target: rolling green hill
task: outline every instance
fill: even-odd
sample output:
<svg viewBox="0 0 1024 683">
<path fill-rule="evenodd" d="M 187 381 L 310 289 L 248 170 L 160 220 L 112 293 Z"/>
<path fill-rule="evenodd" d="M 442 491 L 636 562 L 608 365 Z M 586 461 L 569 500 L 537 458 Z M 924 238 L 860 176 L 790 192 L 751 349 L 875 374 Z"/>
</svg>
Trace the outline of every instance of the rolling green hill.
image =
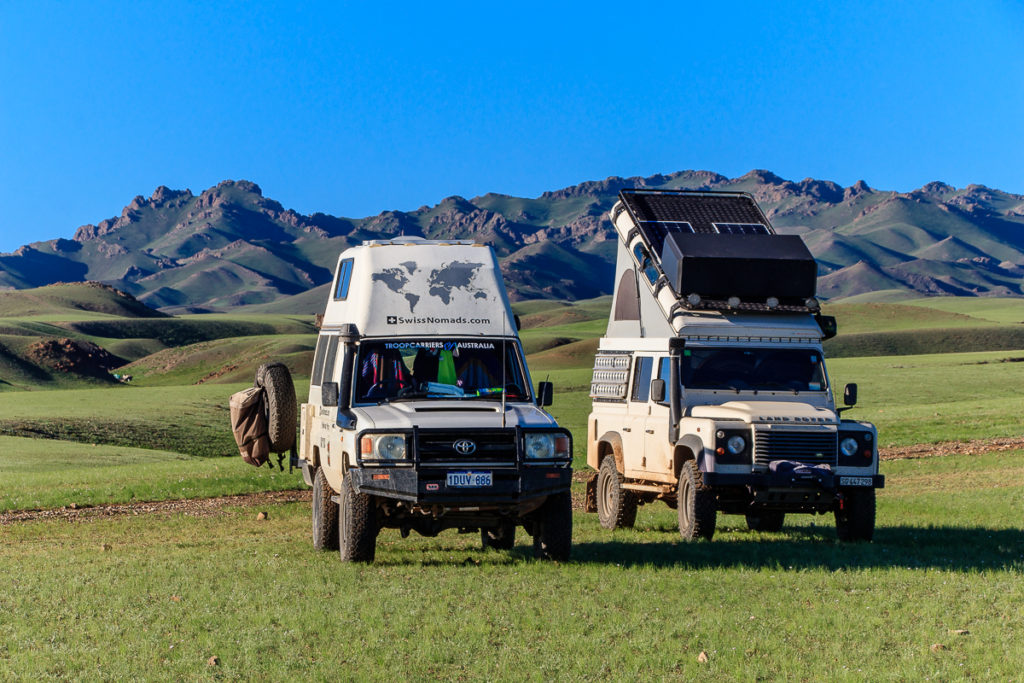
<svg viewBox="0 0 1024 683">
<path fill-rule="evenodd" d="M 145 306 L 130 295 L 98 283 L 65 283 L 27 290 L 0 292 L 0 389 L 72 388 L 116 383 L 113 373 L 135 375 L 144 383 L 154 374 L 156 384 L 250 380 L 253 368 L 271 358 L 285 360 L 298 371 L 310 364 L 314 336 L 313 317 L 247 314 L 171 317 Z"/>
</svg>

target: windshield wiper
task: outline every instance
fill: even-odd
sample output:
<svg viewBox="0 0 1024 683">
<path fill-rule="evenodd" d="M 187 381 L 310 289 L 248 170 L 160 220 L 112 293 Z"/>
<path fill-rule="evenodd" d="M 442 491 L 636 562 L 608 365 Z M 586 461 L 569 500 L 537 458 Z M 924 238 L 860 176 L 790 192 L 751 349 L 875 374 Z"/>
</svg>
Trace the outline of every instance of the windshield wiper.
<svg viewBox="0 0 1024 683">
<path fill-rule="evenodd" d="M 798 395 L 799 391 L 800 390 L 792 388 L 785 384 L 781 382 L 775 381 L 767 381 L 763 382 L 759 382 L 759 386 L 764 387 L 774 387 L 783 389 L 788 391 L 792 391 L 793 395 Z"/>
</svg>

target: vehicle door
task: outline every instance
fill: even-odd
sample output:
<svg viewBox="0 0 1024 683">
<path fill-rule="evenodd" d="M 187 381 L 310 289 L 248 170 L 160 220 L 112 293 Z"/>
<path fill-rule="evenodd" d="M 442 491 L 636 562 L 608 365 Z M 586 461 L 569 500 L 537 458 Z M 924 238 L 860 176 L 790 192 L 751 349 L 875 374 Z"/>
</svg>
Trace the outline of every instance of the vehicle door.
<svg viewBox="0 0 1024 683">
<path fill-rule="evenodd" d="M 316 405 L 315 414 L 306 416 L 311 423 L 312 445 L 319 450 L 321 466 L 327 464 L 329 454 L 333 454 L 328 447 L 332 438 L 337 436 L 337 406 L 323 406 L 320 395 L 323 383 L 340 381 L 337 370 L 341 366 L 337 361 L 339 349 L 339 338 L 337 334 L 322 334 L 319 344 L 311 379 L 311 392 Z M 321 367 L 317 367 L 319 361 L 320 343 L 324 346 Z M 340 468 L 340 450 L 337 464 L 331 459 L 331 466 Z"/>
<path fill-rule="evenodd" d="M 645 424 L 650 411 L 649 399 L 654 357 L 637 355 L 634 359 L 631 387 L 627 410 L 622 429 L 624 466 L 626 477 L 642 477 L 645 471 Z"/>
<path fill-rule="evenodd" d="M 656 378 L 665 381 L 665 395 L 662 401 L 656 402 L 653 396 L 650 397 L 649 413 L 644 422 L 644 439 L 645 469 L 652 474 L 664 474 L 668 480 L 672 480 L 672 461 L 673 444 L 669 444 L 669 433 L 670 411 L 669 407 L 670 367 L 670 357 L 660 356 L 654 359 L 657 370 Z"/>
</svg>

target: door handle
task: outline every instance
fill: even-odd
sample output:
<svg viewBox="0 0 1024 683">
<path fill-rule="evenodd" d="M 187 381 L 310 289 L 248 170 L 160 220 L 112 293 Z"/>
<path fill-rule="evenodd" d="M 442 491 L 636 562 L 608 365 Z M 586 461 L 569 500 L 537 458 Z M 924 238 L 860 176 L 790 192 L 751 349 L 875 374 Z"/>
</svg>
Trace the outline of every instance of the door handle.
<svg viewBox="0 0 1024 683">
<path fill-rule="evenodd" d="M 653 434 L 654 432 L 654 430 L 652 429 L 646 429 L 645 432 L 649 434 Z"/>
<path fill-rule="evenodd" d="M 626 432 L 630 432 L 631 430 L 631 428 L 629 427 L 623 427 L 622 430 Z"/>
</svg>

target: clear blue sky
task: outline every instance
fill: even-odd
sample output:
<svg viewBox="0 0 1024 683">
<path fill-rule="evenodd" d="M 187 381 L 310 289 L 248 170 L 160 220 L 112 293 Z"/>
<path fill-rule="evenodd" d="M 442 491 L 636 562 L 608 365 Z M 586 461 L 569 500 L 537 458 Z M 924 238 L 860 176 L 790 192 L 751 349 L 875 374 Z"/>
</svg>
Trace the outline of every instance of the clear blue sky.
<svg viewBox="0 0 1024 683">
<path fill-rule="evenodd" d="M 527 196 L 590 179 L 702 168 L 734 176 L 762 167 L 794 180 L 810 176 L 848 185 L 862 178 L 875 188 L 909 190 L 936 179 L 960 186 L 975 182 L 1024 194 L 1024 4 L 1019 2 L 715 3 L 438 3 L 250 2 L 61 2 L 0 0 L 0 252 L 34 240 L 70 237 L 77 226 L 115 215 L 137 194 L 150 195 L 157 185 L 199 191 L 226 178 L 255 180 L 271 198 L 299 211 L 359 216 L 435 203 L 447 195 L 473 196 L 491 191 Z"/>
</svg>

